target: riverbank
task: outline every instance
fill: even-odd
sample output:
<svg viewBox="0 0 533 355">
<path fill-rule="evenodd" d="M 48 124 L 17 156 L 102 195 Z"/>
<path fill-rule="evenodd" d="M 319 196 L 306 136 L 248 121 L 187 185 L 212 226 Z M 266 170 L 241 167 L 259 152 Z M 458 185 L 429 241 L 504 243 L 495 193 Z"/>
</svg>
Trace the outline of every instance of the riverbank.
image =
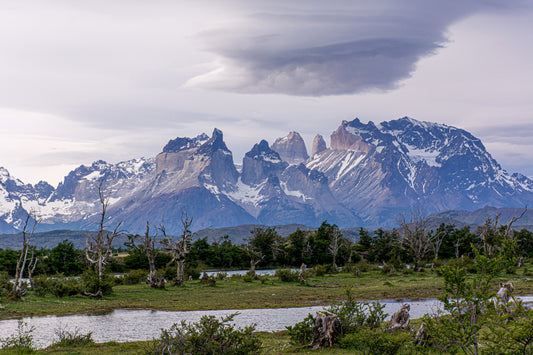
<svg viewBox="0 0 533 355">
<path fill-rule="evenodd" d="M 36 316 L 107 312 L 116 309 L 145 309 L 174 311 L 296 307 L 324 305 L 343 298 L 346 288 L 351 288 L 356 299 L 362 300 L 435 298 L 443 295 L 443 281 L 436 273 L 428 271 L 420 273 L 386 275 L 377 270 L 360 273 L 359 278 L 350 273 L 342 273 L 309 278 L 309 283 L 317 287 L 312 287 L 293 282 L 282 282 L 272 275 L 246 283 L 242 277 L 234 277 L 227 280 L 217 280 L 214 286 L 203 285 L 199 280 L 186 281 L 185 286 L 177 288 L 170 286 L 163 290 L 151 289 L 146 284 L 115 286 L 113 294 L 102 299 L 92 299 L 80 296 L 74 297 L 57 298 L 53 296 L 40 297 L 29 291 L 22 301 L 2 303 L 5 308 L 0 311 L 0 319 L 9 319 Z M 513 281 L 516 295 L 533 295 L 533 277 L 513 274 L 500 276 L 500 281 Z M 494 281 L 495 288 L 498 280 Z"/>
</svg>

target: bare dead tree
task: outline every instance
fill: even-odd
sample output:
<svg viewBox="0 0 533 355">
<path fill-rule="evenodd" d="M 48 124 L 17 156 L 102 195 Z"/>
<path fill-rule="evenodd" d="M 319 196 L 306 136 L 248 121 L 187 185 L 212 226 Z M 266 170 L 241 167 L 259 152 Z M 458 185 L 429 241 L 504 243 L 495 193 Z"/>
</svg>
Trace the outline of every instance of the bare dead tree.
<svg viewBox="0 0 533 355">
<path fill-rule="evenodd" d="M 420 209 L 416 209 L 411 212 L 409 218 L 402 214 L 399 219 L 400 245 L 411 253 L 414 259 L 415 265 L 416 268 L 420 267 L 420 264 L 432 249 L 435 236 L 427 231 L 428 227 L 428 219 Z"/>
<path fill-rule="evenodd" d="M 147 258 L 149 266 L 149 273 L 148 277 L 147 282 L 151 288 L 164 288 L 165 286 L 164 278 L 158 276 L 155 264 L 155 260 L 157 255 L 157 250 L 155 246 L 157 239 L 157 235 L 150 235 L 150 226 L 147 220 L 146 227 L 146 231 L 141 245 L 136 245 L 136 239 L 140 236 L 136 235 L 128 235 L 129 241 L 128 245 L 129 245 L 138 250 L 140 254 L 144 254 Z"/>
<path fill-rule="evenodd" d="M 443 242 L 447 235 L 447 233 L 446 232 L 441 230 L 437 230 L 433 238 L 433 243 L 432 245 L 434 253 L 434 261 L 436 262 L 438 259 L 438 255 Z"/>
<path fill-rule="evenodd" d="M 497 214 L 496 215 L 493 221 L 489 218 L 485 221 L 484 225 L 478 228 L 477 232 L 480 238 L 483 243 L 483 248 L 484 254 L 488 256 L 493 257 L 494 250 L 493 250 L 496 237 L 498 233 L 497 229 L 499 217 L 501 215 Z"/>
<path fill-rule="evenodd" d="M 339 251 L 340 245 L 342 241 L 342 234 L 337 230 L 339 229 L 335 229 L 332 233 L 328 250 L 329 251 L 333 258 L 332 264 L 334 271 L 338 270 L 338 267 L 336 263 L 336 259 Z"/>
<path fill-rule="evenodd" d="M 13 294 L 16 299 L 19 299 L 26 294 L 26 288 L 22 281 L 22 279 L 26 266 L 29 250 L 33 248 L 29 245 L 32 238 L 37 227 L 41 221 L 41 219 L 35 217 L 35 213 L 31 210 L 27 215 L 24 224 L 22 232 L 23 244 L 18 261 L 17 262 L 14 282 L 13 287 Z M 30 264 L 31 265 L 33 261 L 31 261 Z M 33 253 L 32 258 L 33 260 Z"/>
<path fill-rule="evenodd" d="M 523 210 L 520 215 L 516 216 L 513 216 L 507 226 L 505 233 L 505 237 L 507 238 L 511 238 L 512 234 L 512 225 L 516 222 L 522 218 L 527 211 L 528 209 L 528 205 L 526 204 Z"/>
<path fill-rule="evenodd" d="M 250 271 L 254 273 L 255 275 L 255 271 L 258 264 L 263 260 L 265 256 L 259 251 L 254 250 L 246 244 L 245 249 L 250 259 Z"/>
<path fill-rule="evenodd" d="M 161 242 L 170 253 L 172 257 L 171 262 L 176 262 L 177 268 L 176 272 L 177 276 L 175 282 L 175 286 L 183 286 L 185 279 L 185 274 L 186 258 L 190 251 L 190 245 L 193 235 L 190 229 L 194 219 L 184 211 L 181 212 L 182 233 L 175 242 L 167 233 L 164 226 L 162 224 L 159 228 L 163 235 L 163 239 Z"/>
<path fill-rule="evenodd" d="M 104 196 L 103 185 L 103 180 L 101 181 L 98 188 L 99 199 L 102 209 L 98 226 L 98 233 L 94 236 L 89 236 L 86 241 L 85 255 L 88 262 L 94 266 L 98 279 L 100 285 L 103 279 L 106 264 L 108 263 L 112 252 L 112 241 L 122 233 L 118 230 L 122 224 L 122 221 L 118 223 L 112 232 L 107 231 L 105 226 L 107 210 L 109 206 L 109 198 Z"/>
<path fill-rule="evenodd" d="M 33 279 L 33 274 L 39 260 L 39 257 L 35 255 L 36 248 L 35 246 L 31 246 L 31 257 L 28 266 L 28 273 L 27 271 L 29 282 L 30 282 L 30 286 L 33 290 L 35 289 Z"/>
</svg>

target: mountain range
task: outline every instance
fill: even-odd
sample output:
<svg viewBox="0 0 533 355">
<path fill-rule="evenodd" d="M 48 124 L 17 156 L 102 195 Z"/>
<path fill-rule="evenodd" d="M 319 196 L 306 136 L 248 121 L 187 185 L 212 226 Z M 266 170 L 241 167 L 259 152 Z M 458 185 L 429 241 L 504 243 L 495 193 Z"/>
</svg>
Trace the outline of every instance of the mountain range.
<svg viewBox="0 0 533 355">
<path fill-rule="evenodd" d="M 82 165 L 70 172 L 56 188 L 44 181 L 32 186 L 12 177 L 6 169 L 0 168 L 0 233 L 14 233 L 21 230 L 27 211 L 33 211 L 42 218 L 40 231 L 60 229 L 95 230 L 101 208 L 98 193 L 100 182 L 109 201 L 106 225 L 116 225 L 120 220 L 129 232 L 143 232 L 147 221 L 164 225 L 167 231 L 178 232 L 181 226 L 180 211 L 185 211 L 194 218 L 193 229 L 229 227 L 244 224 L 278 225 L 297 224 L 316 227 L 326 220 L 342 227 L 395 225 L 399 214 L 408 212 L 416 206 L 429 214 L 445 210 L 475 210 L 486 206 L 523 208 L 533 198 L 533 181 L 524 175 L 507 173 L 487 151 L 481 141 L 465 130 L 441 124 L 419 121 L 406 117 L 379 123 L 363 123 L 358 119 L 343 122 L 331 135 L 329 148 L 321 135 L 314 137 L 310 156 L 302 137 L 294 131 L 270 144 L 262 139 L 247 152 L 238 169 L 219 129 L 214 129 L 210 137 L 204 133 L 194 137 L 181 137 L 170 140 L 156 157 L 134 159 L 116 164 L 97 161 L 89 166 Z"/>
</svg>

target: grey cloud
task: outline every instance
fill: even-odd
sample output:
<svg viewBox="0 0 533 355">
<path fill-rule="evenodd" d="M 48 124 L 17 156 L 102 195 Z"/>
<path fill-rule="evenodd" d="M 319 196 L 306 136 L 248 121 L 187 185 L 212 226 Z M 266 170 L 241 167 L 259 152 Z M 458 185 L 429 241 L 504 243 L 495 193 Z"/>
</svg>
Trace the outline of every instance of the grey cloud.
<svg viewBox="0 0 533 355">
<path fill-rule="evenodd" d="M 420 58 L 432 54 L 446 42 L 445 33 L 449 25 L 470 14 L 489 9 L 514 6 L 515 1 L 504 3 L 497 1 L 416 1 L 382 1 L 379 5 L 357 2 L 337 2 L 333 4 L 313 1 L 306 2 L 296 13 L 278 3 L 285 13 L 276 10 L 271 1 L 267 12 L 250 15 L 246 24 L 236 28 L 225 28 L 203 34 L 208 50 L 218 55 L 218 65 L 214 70 L 190 79 L 187 85 L 246 93 L 280 93 L 292 95 L 314 96 L 348 94 L 376 90 L 386 90 L 396 88 L 400 81 L 410 76 Z"/>
</svg>

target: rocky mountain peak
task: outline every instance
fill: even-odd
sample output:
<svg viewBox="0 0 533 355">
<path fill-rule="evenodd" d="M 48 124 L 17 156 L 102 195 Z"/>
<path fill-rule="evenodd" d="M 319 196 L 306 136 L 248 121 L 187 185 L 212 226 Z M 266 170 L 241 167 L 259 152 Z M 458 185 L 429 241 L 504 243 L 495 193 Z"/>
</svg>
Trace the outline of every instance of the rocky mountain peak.
<svg viewBox="0 0 533 355">
<path fill-rule="evenodd" d="M 162 151 L 166 153 L 174 152 L 178 152 L 180 151 L 198 147 L 203 144 L 209 140 L 209 136 L 203 133 L 193 138 L 185 137 L 178 137 L 175 139 L 171 140 L 166 144 Z"/>
<path fill-rule="evenodd" d="M 265 140 L 261 140 L 260 143 L 254 145 L 250 151 L 246 153 L 243 162 L 242 176 L 241 177 L 243 182 L 250 185 L 250 184 L 254 185 L 259 183 L 268 177 L 275 176 L 286 168 L 288 164 L 282 160 L 278 153 L 270 148 L 268 142 Z"/>
<path fill-rule="evenodd" d="M 216 128 L 213 131 L 211 138 L 201 144 L 198 150 L 198 154 L 211 154 L 218 150 L 222 150 L 228 152 L 230 152 L 226 145 L 223 139 L 223 132 Z"/>
<path fill-rule="evenodd" d="M 304 141 L 298 132 L 292 131 L 287 136 L 279 138 L 273 143 L 271 147 L 274 151 L 278 152 L 282 159 L 290 164 L 298 164 L 305 161 L 309 158 Z"/>
<path fill-rule="evenodd" d="M 312 150 L 312 156 L 313 156 L 327 149 L 326 143 L 323 137 L 319 134 L 318 134 L 314 137 L 313 141 Z"/>
<path fill-rule="evenodd" d="M 372 146 L 363 140 L 362 134 L 367 132 L 368 129 L 376 129 L 373 123 L 370 125 L 363 125 L 358 118 L 357 118 L 350 122 L 344 120 L 335 132 L 333 132 L 331 136 L 331 149 L 336 150 L 348 150 L 361 151 L 367 153 L 372 149 Z"/>
</svg>

